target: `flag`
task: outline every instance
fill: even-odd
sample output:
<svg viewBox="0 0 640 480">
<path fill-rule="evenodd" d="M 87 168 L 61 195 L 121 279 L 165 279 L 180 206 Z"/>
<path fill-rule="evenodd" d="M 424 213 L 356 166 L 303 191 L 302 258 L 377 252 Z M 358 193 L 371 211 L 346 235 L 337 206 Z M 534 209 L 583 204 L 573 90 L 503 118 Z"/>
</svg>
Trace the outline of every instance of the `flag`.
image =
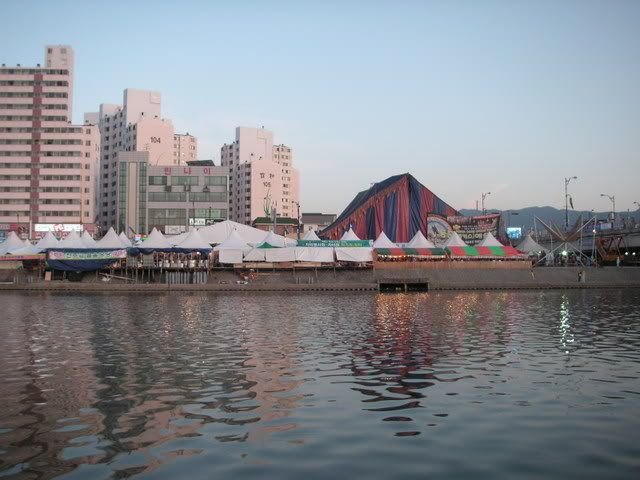
<svg viewBox="0 0 640 480">
<path fill-rule="evenodd" d="M 574 209 L 573 200 L 572 202 L 572 198 L 570 195 L 569 200 L 569 202 L 572 209 Z"/>
</svg>

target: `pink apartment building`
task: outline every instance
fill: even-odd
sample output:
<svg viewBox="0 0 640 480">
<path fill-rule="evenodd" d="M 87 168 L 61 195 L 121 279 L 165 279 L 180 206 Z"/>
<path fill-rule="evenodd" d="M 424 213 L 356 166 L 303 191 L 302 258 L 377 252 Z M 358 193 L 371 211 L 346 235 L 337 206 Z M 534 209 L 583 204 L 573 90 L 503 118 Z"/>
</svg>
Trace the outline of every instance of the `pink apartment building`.
<svg viewBox="0 0 640 480">
<path fill-rule="evenodd" d="M 184 134 L 174 134 L 174 165 L 186 165 L 188 162 L 197 160 L 197 138 L 188 133 Z"/>
<path fill-rule="evenodd" d="M 269 216 L 275 208 L 278 216 L 297 218 L 299 198 L 299 171 L 293 167 L 293 156 L 291 148 L 284 145 L 273 145 L 273 133 L 263 128 L 236 127 L 236 139 L 233 143 L 224 145 L 221 149 L 221 165 L 229 168 L 229 219 L 245 224 L 249 224 L 258 217 Z"/>
<path fill-rule="evenodd" d="M 34 238 L 36 233 L 64 225 L 94 230 L 96 215 L 96 192 L 95 185 L 100 139 L 97 125 L 72 125 L 72 96 L 74 57 L 72 48 L 65 45 L 45 46 L 45 63 L 36 67 L 8 66 L 4 64 L 0 67 L 0 230 L 15 230 Z"/>
<path fill-rule="evenodd" d="M 98 201 L 99 225 L 103 231 L 117 225 L 118 213 L 118 201 L 117 180 L 119 173 L 118 152 L 124 151 L 139 152 L 148 152 L 148 165 L 159 166 L 185 165 L 186 161 L 195 160 L 197 153 L 197 139 L 190 135 L 176 135 L 171 120 L 161 118 L 161 96 L 159 92 L 129 88 L 124 91 L 123 104 L 101 104 L 99 112 L 91 115 L 99 119 L 101 142 L 100 165 L 98 180 Z M 187 152 L 192 153 L 193 157 L 188 156 Z M 175 137 L 185 137 L 178 140 Z"/>
</svg>

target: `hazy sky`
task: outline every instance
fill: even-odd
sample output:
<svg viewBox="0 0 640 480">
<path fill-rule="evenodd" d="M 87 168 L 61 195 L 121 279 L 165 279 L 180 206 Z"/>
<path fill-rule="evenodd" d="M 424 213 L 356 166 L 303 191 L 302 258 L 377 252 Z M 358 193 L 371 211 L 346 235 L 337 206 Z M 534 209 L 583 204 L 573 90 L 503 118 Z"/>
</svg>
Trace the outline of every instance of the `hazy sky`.
<svg viewBox="0 0 640 480">
<path fill-rule="evenodd" d="M 480 1 L 258 1 L 125 1 L 93 2 L 4 0 L 0 5 L 4 25 L 0 33 L 0 63 L 30 65 L 42 62 L 44 44 L 72 44 L 76 57 L 74 121 L 81 121 L 83 111 L 96 111 L 100 103 L 121 103 L 125 87 L 161 90 L 164 116 L 172 119 L 177 131 L 195 134 L 199 140 L 199 157 L 220 159 L 220 145 L 233 140 L 235 126 L 263 126 L 274 131 L 275 141 L 294 148 L 294 163 L 301 172 L 301 210 L 339 213 L 357 192 L 391 175 L 408 172 L 457 209 L 474 207 L 482 192 L 491 191 L 486 207 L 506 209 L 537 205 L 564 206 L 564 177 L 576 175 L 580 178 L 569 186 L 577 209 L 607 210 L 611 203 L 599 193 L 615 194 L 617 211 L 633 210 L 640 193 L 640 1 Z"/>
</svg>

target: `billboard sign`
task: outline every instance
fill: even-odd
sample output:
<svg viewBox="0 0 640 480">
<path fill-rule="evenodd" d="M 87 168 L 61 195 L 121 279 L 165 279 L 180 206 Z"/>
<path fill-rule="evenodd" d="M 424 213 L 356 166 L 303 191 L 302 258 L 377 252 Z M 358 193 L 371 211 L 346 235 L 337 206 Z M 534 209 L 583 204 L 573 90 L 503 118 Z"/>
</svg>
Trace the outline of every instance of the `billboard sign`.
<svg viewBox="0 0 640 480">
<path fill-rule="evenodd" d="M 522 228 L 520 227 L 507 227 L 506 230 L 507 237 L 514 240 L 518 239 L 522 237 Z"/>
<path fill-rule="evenodd" d="M 480 243 L 484 237 L 488 232 L 492 233 L 494 237 L 499 238 L 499 227 L 501 215 L 500 213 L 475 216 L 450 216 L 446 218 L 453 230 L 459 235 L 462 240 L 470 246 Z"/>
</svg>

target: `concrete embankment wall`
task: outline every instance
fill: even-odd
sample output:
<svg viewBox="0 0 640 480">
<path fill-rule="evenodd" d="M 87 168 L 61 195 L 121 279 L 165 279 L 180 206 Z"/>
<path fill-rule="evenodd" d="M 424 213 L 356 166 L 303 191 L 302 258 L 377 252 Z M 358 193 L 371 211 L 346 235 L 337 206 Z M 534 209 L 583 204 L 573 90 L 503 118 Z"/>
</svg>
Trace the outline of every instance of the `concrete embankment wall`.
<svg viewBox="0 0 640 480">
<path fill-rule="evenodd" d="M 371 270 L 321 270 L 261 272 L 246 283 L 239 283 L 240 276 L 231 271 L 215 271 L 208 274 L 205 283 L 166 283 L 158 276 L 148 280 L 135 282 L 114 278 L 107 282 L 103 281 L 103 277 L 92 273 L 86 275 L 82 282 L 58 281 L 25 281 L 0 284 L 0 290 L 54 291 L 115 292 L 219 291 L 377 291 L 380 283 L 420 283 L 427 286 L 429 290 L 508 289 L 617 288 L 633 287 L 640 288 L 640 267 L 628 267 L 583 268 L 575 267 L 544 267 L 532 269 L 446 269 Z M 582 270 L 584 281 L 579 281 L 579 274 Z"/>
<path fill-rule="evenodd" d="M 615 267 L 596 268 L 564 267 L 544 267 L 532 269 L 475 269 L 455 270 L 439 269 L 400 271 L 376 271 L 376 280 L 381 282 L 397 280 L 410 282 L 419 281 L 428 283 L 428 288 L 432 290 L 443 289 L 518 289 L 561 288 L 598 288 L 621 287 L 640 287 L 640 268 L 634 267 L 619 268 Z M 579 281 L 579 272 L 583 272 L 583 282 Z"/>
</svg>

